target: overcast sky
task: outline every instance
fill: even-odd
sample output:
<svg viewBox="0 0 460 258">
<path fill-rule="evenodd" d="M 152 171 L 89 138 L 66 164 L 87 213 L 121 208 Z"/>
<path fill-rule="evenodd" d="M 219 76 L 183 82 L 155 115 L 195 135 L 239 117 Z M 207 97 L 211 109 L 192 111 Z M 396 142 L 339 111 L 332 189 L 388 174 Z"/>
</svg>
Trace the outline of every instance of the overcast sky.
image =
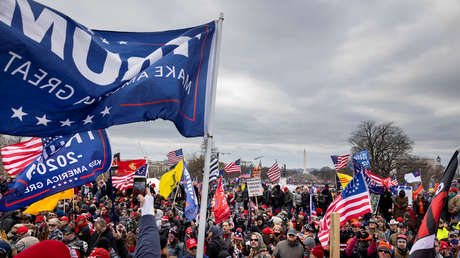
<svg viewBox="0 0 460 258">
<path fill-rule="evenodd" d="M 225 14 L 221 51 L 216 107 L 215 143 L 220 152 L 228 153 L 220 159 L 225 162 L 240 158 L 247 161 L 263 154 L 262 163 L 268 167 L 276 160 L 290 168 L 303 168 L 303 149 L 307 150 L 307 167 L 332 166 L 329 155 L 349 153 L 348 137 L 362 120 L 374 120 L 378 122 L 394 122 L 415 142 L 413 154 L 435 159 L 439 154 L 444 165 L 459 145 L 460 114 L 459 90 L 460 74 L 460 2 L 423 0 L 397 1 L 221 1 L 87 0 L 71 1 L 39 0 L 44 4 L 60 11 L 82 24 L 93 29 L 132 31 L 158 31 L 182 28 L 206 23 L 218 17 L 220 11 Z M 202 138 L 182 138 L 170 121 L 154 121 L 113 127 L 109 129 L 113 152 L 122 152 L 122 159 L 147 157 L 154 160 L 163 160 L 168 151 L 182 147 L 186 154 L 199 153 Z"/>
</svg>

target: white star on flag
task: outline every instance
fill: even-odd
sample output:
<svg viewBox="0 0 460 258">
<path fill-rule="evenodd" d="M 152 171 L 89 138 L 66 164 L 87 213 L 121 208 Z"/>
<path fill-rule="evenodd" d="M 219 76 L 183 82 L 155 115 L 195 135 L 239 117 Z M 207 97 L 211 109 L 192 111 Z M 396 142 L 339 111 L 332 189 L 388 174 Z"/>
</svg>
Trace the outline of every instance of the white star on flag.
<svg viewBox="0 0 460 258">
<path fill-rule="evenodd" d="M 122 45 L 126 45 L 127 43 L 127 41 L 119 41 L 119 44 Z"/>
<path fill-rule="evenodd" d="M 46 114 L 44 114 L 43 117 L 35 117 L 38 121 L 36 125 L 42 125 L 47 126 L 47 123 L 51 122 L 51 120 L 49 120 L 46 118 Z"/>
<path fill-rule="evenodd" d="M 13 116 L 12 114 L 11 118 L 15 118 L 15 117 L 19 119 L 21 121 L 23 121 L 23 118 L 21 118 L 29 113 L 27 113 L 23 112 L 22 109 L 23 107 L 22 106 L 17 109 L 11 108 L 12 112 L 13 110 Z"/>
<path fill-rule="evenodd" d="M 90 116 L 89 114 L 86 118 L 86 119 L 83 120 L 84 125 L 91 123 L 92 123 L 92 119 L 94 116 L 95 115 Z"/>
<path fill-rule="evenodd" d="M 110 44 L 109 43 L 105 38 L 101 38 L 101 41 L 106 44 Z"/>
<path fill-rule="evenodd" d="M 72 123 L 74 123 L 74 121 L 72 121 L 68 118 L 64 121 L 60 121 L 61 125 L 61 127 L 66 126 L 71 126 Z"/>
<path fill-rule="evenodd" d="M 105 115 L 109 115 L 110 113 L 110 111 L 112 107 L 110 107 L 106 106 L 103 111 L 100 112 L 104 118 Z"/>
</svg>

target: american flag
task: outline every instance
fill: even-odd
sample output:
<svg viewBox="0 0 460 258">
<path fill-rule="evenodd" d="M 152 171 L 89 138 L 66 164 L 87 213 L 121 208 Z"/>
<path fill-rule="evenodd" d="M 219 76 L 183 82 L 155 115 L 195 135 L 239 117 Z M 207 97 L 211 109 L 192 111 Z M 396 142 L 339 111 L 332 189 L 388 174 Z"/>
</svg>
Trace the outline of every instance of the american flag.
<svg viewBox="0 0 460 258">
<path fill-rule="evenodd" d="M 168 162 L 171 165 L 178 163 L 182 158 L 183 160 L 183 153 L 182 149 L 177 149 L 179 150 L 172 151 L 167 154 Z"/>
<path fill-rule="evenodd" d="M 247 171 L 242 173 L 239 177 L 240 178 L 246 178 L 246 179 L 251 177 L 251 171 L 249 170 Z"/>
<path fill-rule="evenodd" d="M 134 180 L 134 176 L 135 172 L 133 172 L 128 174 L 122 175 L 113 175 L 112 178 L 112 183 L 113 187 L 121 191 L 125 192 L 127 190 L 125 189 L 133 188 Z"/>
<path fill-rule="evenodd" d="M 238 172 L 241 173 L 240 159 L 237 160 L 228 164 L 224 167 L 224 170 L 228 173 Z"/>
<path fill-rule="evenodd" d="M 347 166 L 350 155 L 351 154 L 346 154 L 348 155 L 339 156 L 335 155 L 331 156 L 331 158 L 334 164 L 335 168 L 337 171 L 346 167 Z"/>
<path fill-rule="evenodd" d="M 331 204 L 327 210 L 325 215 L 320 224 L 319 239 L 323 247 L 327 247 L 329 240 L 329 231 L 331 214 L 334 212 L 340 213 L 340 224 L 341 226 L 352 218 L 358 217 L 371 212 L 371 207 L 369 194 L 363 173 L 362 166 L 361 169 L 357 170 L 354 177 L 347 185 L 344 190 Z"/>
<path fill-rule="evenodd" d="M 280 169 L 277 162 L 275 162 L 270 168 L 267 172 L 267 174 L 271 182 L 272 183 L 274 183 L 280 180 L 281 174 Z"/>
<path fill-rule="evenodd" d="M 317 214 L 315 205 L 314 204 L 313 197 L 312 199 L 312 194 L 310 194 L 310 218 L 309 223 L 311 223 L 316 217 L 317 219 Z"/>
<path fill-rule="evenodd" d="M 29 140 L 21 143 L 9 145 L 2 147 L 1 150 L 2 159 L 4 167 L 10 177 L 19 173 L 23 170 L 39 156 L 41 155 L 43 150 L 43 146 L 41 138 L 33 138 Z"/>
<path fill-rule="evenodd" d="M 218 179 L 219 179 L 220 176 L 218 166 L 218 160 L 216 156 L 217 155 L 211 155 L 210 169 L 209 178 L 209 183 L 210 183 Z"/>
</svg>

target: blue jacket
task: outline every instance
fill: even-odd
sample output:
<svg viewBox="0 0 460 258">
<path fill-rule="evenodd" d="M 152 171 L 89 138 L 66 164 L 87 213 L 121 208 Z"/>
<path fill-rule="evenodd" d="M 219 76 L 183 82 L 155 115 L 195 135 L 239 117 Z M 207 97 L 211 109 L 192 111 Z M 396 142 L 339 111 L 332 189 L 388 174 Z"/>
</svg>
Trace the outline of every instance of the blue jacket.
<svg viewBox="0 0 460 258">
<path fill-rule="evenodd" d="M 155 257 L 161 257 L 161 251 L 159 233 L 156 223 L 155 217 L 152 215 L 143 215 L 139 221 L 139 232 L 137 235 L 137 243 L 134 255 L 134 258 Z"/>
</svg>

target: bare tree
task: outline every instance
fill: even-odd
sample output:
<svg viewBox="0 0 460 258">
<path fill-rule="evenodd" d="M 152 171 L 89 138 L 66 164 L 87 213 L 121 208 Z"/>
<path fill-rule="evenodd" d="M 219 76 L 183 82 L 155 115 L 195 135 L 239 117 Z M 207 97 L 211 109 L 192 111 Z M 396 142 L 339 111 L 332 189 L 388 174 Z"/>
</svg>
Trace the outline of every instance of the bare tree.
<svg viewBox="0 0 460 258">
<path fill-rule="evenodd" d="M 413 141 L 405 134 L 401 128 L 394 126 L 392 122 L 378 124 L 374 121 L 363 121 L 351 135 L 349 141 L 352 145 L 352 152 L 359 152 L 368 148 L 371 165 L 371 170 L 378 175 L 385 177 L 389 176 L 391 170 L 398 168 L 398 161 L 407 159 L 409 153 L 412 149 Z"/>
</svg>

